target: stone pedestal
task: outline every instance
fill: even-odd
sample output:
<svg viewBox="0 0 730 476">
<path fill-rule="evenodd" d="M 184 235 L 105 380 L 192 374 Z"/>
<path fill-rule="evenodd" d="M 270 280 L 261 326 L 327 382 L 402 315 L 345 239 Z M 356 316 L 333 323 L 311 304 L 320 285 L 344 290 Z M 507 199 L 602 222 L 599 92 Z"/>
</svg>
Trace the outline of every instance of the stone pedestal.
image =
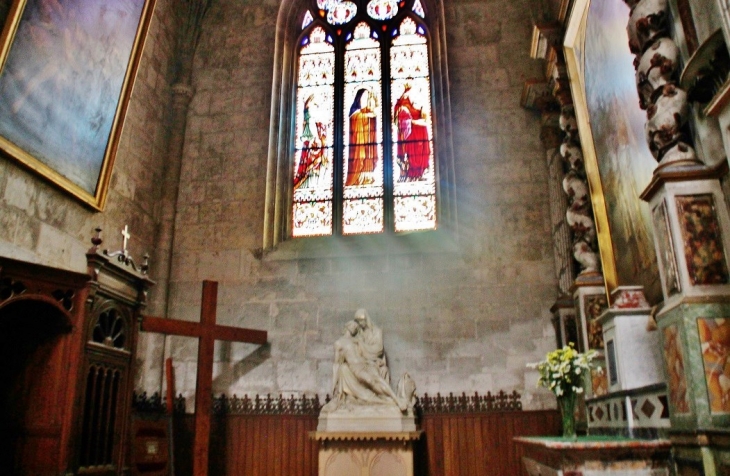
<svg viewBox="0 0 730 476">
<path fill-rule="evenodd" d="M 671 443 L 667 440 L 640 440 L 611 437 L 580 437 L 575 442 L 561 438 L 539 437 L 519 437 L 514 440 L 524 448 L 523 462 L 529 476 L 559 476 L 566 475 L 599 476 L 670 476 L 670 451 Z"/>
<path fill-rule="evenodd" d="M 603 279 L 599 274 L 589 278 L 584 276 L 576 282 L 573 294 L 574 305 L 577 316 L 577 339 L 575 343 L 578 350 L 582 352 L 589 350 L 594 350 L 598 353 L 594 361 L 596 365 L 605 368 L 604 357 L 604 349 L 602 327 L 598 319 L 608 307 L 608 299 Z M 608 389 L 607 373 L 592 371 L 590 384 L 585 386 L 587 398 L 605 395 Z"/>
<path fill-rule="evenodd" d="M 608 300 L 602 278 L 597 285 L 592 285 L 576 286 L 573 296 L 578 317 L 578 341 L 576 345 L 579 350 L 584 351 L 591 349 L 603 352 L 603 344 L 601 328 L 598 319 L 608 306 Z"/>
<path fill-rule="evenodd" d="M 586 399 L 586 404 L 588 416 L 588 434 L 593 435 L 606 435 L 652 439 L 666 436 L 670 427 L 669 412 L 666 385 L 662 383 L 625 391 L 611 392 L 604 396 Z"/>
<path fill-rule="evenodd" d="M 358 406 L 355 410 L 341 409 L 330 412 L 321 412 L 318 422 L 317 431 L 323 434 L 327 432 L 354 433 L 375 432 L 380 433 L 406 433 L 416 431 L 415 418 L 413 409 L 409 408 L 406 412 L 402 412 L 394 405 L 389 406 L 378 405 L 374 406 Z"/>
<path fill-rule="evenodd" d="M 664 297 L 664 307 L 656 314 L 668 390 L 671 425 L 670 437 L 680 474 L 721 474 L 730 467 L 730 437 L 727 429 L 730 424 L 730 315 L 730 277 L 727 252 L 730 247 L 730 219 L 719 181 L 720 169 L 697 166 L 659 169 L 641 198 L 650 203 L 654 225 L 655 246 L 657 250 Z"/>
<path fill-rule="evenodd" d="M 730 424 L 730 356 L 730 341 L 730 303 L 693 303 L 680 305 L 659 314 L 659 319 L 670 400 L 672 428 L 681 431 L 689 431 L 717 429 L 727 429 Z"/>
<path fill-rule="evenodd" d="M 658 173 L 641 198 L 650 202 L 654 219 L 656 248 L 665 252 L 659 261 L 665 304 L 657 316 L 669 392 L 672 428 L 681 431 L 707 430 L 725 428 L 730 424 L 730 356 L 730 305 L 730 274 L 728 270 L 728 257 L 730 221 L 718 180 L 714 170 L 699 166 L 681 171 L 682 182 L 667 173 Z"/>
<path fill-rule="evenodd" d="M 608 391 L 603 395 L 593 395 L 586 399 L 589 434 L 597 434 L 636 437 L 655 437 L 664 433 L 669 425 L 668 408 L 659 341 L 659 332 L 648 328 L 651 321 L 651 309 L 645 298 L 641 286 L 620 286 L 612 292 L 612 305 L 597 320 L 597 326 L 601 328 L 605 357 L 604 371 L 608 384 Z"/>
<path fill-rule="evenodd" d="M 318 472 L 319 476 L 413 476 L 414 472 L 413 451 L 413 442 L 421 438 L 423 431 L 399 432 L 318 432 L 311 432 L 310 437 L 320 442 Z"/>
<path fill-rule="evenodd" d="M 659 348 L 659 333 L 648 329 L 651 317 L 651 310 L 643 294 L 642 288 L 624 286 L 615 290 L 612 294 L 614 304 L 601 315 L 598 322 L 602 328 L 606 362 L 606 368 L 610 392 L 635 389 L 663 382 L 661 355 Z M 627 296 L 633 296 L 628 299 L 623 299 Z"/>
<path fill-rule="evenodd" d="M 718 177 L 720 170 L 699 166 L 657 171 L 652 181 L 642 195 L 642 199 L 650 203 L 654 228 L 655 248 L 658 252 L 658 260 L 664 298 L 664 310 L 673 307 L 680 303 L 700 300 L 705 302 L 730 297 L 730 275 L 728 271 L 727 251 L 730 246 L 730 220 Z"/>
</svg>

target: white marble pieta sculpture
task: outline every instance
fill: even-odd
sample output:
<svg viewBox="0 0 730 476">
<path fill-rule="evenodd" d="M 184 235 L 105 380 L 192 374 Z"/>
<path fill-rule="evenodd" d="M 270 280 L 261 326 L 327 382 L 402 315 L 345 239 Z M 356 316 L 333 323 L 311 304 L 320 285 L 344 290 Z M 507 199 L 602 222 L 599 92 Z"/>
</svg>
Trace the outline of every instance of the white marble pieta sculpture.
<svg viewBox="0 0 730 476">
<path fill-rule="evenodd" d="M 318 431 L 415 431 L 415 424 L 413 416 L 413 405 L 415 401 L 415 384 L 409 375 L 405 372 L 398 385 L 398 392 L 393 391 L 390 385 L 390 375 L 383 347 L 382 329 L 373 324 L 365 309 L 360 309 L 355 313 L 355 318 L 346 324 L 344 333 L 334 344 L 335 359 L 333 366 L 333 399 L 322 408 L 319 419 Z"/>
</svg>

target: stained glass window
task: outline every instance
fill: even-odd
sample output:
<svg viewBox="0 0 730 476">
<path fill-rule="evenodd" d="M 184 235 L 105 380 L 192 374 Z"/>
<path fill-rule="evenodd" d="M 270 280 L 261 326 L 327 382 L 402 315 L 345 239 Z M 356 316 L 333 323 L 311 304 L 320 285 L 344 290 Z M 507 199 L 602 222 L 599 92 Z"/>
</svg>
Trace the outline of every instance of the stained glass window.
<svg viewBox="0 0 730 476">
<path fill-rule="evenodd" d="M 425 13 L 422 5 L 420 0 L 415 0 L 413 6 L 413 12 L 415 13 L 422 18 L 425 18 Z"/>
<path fill-rule="evenodd" d="M 308 26 L 313 22 L 313 18 L 311 12 L 307 11 L 304 18 L 302 25 L 302 29 L 304 29 Z"/>
<path fill-rule="evenodd" d="M 292 212 L 292 236 L 351 235 L 436 229 L 437 223 L 436 183 L 429 62 L 429 46 L 423 6 L 419 0 L 313 0 L 312 8 L 320 14 L 314 19 L 309 11 L 303 12 L 302 33 L 298 54 L 295 132 L 294 137 Z"/>
<path fill-rule="evenodd" d="M 344 198 L 343 207 L 343 234 L 376 233 L 383 231 L 383 199 L 384 191 L 383 180 L 382 135 L 383 123 L 381 73 L 381 56 L 380 43 L 371 37 L 371 28 L 364 22 L 357 25 L 354 32 L 354 37 L 346 44 L 343 124 L 345 157 L 343 161 Z"/>
<path fill-rule="evenodd" d="M 392 156 L 397 167 L 393 167 L 393 185 L 395 201 L 394 212 L 395 231 L 409 231 L 436 228 L 435 201 L 435 183 L 431 112 L 431 98 L 428 65 L 428 53 L 426 37 L 420 34 L 414 21 L 406 17 L 401 24 L 390 49 L 390 66 L 392 114 L 394 127 L 392 129 Z"/>
<path fill-rule="evenodd" d="M 315 27 L 309 36 L 304 38 L 299 59 L 296 123 L 296 133 L 293 178 L 293 236 L 312 236 L 332 234 L 333 168 L 333 141 L 335 60 L 334 47 L 327 40 L 326 32 L 320 27 Z"/>
<path fill-rule="evenodd" d="M 354 2 L 345 0 L 331 2 L 327 12 L 327 20 L 330 24 L 337 25 L 341 25 L 347 23 L 353 19 L 357 12 L 357 6 Z"/>
<path fill-rule="evenodd" d="M 367 12 L 370 17 L 376 20 L 388 20 L 394 17 L 398 11 L 398 3 L 394 0 L 370 0 L 367 5 Z"/>
</svg>

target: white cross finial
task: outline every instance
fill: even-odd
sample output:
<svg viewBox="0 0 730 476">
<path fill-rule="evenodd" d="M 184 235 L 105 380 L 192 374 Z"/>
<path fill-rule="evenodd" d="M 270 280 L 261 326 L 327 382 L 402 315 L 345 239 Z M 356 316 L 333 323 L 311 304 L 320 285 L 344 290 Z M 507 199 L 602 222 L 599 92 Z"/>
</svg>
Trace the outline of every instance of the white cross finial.
<svg viewBox="0 0 730 476">
<path fill-rule="evenodd" d="M 123 237 L 123 246 L 122 250 L 125 255 L 127 254 L 127 248 L 128 240 L 130 239 L 131 235 L 128 231 L 128 227 L 126 224 L 125 226 L 121 233 Z"/>
</svg>

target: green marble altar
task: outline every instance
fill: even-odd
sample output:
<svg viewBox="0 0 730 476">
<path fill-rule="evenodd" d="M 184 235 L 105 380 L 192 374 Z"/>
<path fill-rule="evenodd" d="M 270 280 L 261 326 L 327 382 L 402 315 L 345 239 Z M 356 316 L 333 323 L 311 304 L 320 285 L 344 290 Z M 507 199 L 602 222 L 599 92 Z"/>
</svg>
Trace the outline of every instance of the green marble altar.
<svg viewBox="0 0 730 476">
<path fill-rule="evenodd" d="M 558 476 L 562 475 L 599 476 L 670 476 L 670 463 L 671 441 L 662 439 L 654 440 L 644 440 L 607 436 L 582 436 L 575 439 L 569 439 L 558 437 L 519 437 L 514 440 L 523 447 L 524 453 L 523 462 L 529 476 Z"/>
</svg>

